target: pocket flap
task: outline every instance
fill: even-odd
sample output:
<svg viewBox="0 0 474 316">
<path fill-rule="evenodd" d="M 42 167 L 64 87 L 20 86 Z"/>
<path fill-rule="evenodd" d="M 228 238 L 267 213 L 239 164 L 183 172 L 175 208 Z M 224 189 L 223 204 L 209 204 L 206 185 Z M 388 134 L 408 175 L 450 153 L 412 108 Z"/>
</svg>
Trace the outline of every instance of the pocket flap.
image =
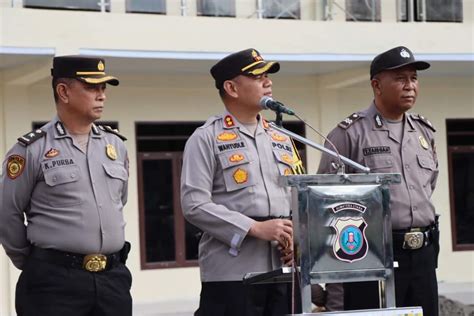
<svg viewBox="0 0 474 316">
<path fill-rule="evenodd" d="M 428 156 L 417 155 L 418 162 L 421 167 L 427 169 L 431 170 L 435 170 L 435 164 L 432 158 Z"/>
<path fill-rule="evenodd" d="M 65 166 L 58 168 L 47 170 L 44 171 L 44 176 L 46 184 L 50 186 L 54 186 L 67 183 L 75 182 L 79 180 L 81 175 L 79 167 L 75 165 L 71 165 L 69 166 Z"/>
<path fill-rule="evenodd" d="M 293 158 L 291 153 L 284 151 L 273 150 L 274 155 L 278 161 L 291 167 L 293 167 L 293 162 L 294 164 Z"/>
<path fill-rule="evenodd" d="M 374 156 L 369 156 L 364 158 L 366 165 L 372 170 L 392 168 L 394 164 L 392 157 L 387 155 L 372 155 Z"/>
<path fill-rule="evenodd" d="M 105 171 L 110 177 L 118 179 L 125 181 L 128 179 L 128 174 L 123 164 L 117 163 L 105 163 L 104 162 L 103 167 Z"/>
</svg>

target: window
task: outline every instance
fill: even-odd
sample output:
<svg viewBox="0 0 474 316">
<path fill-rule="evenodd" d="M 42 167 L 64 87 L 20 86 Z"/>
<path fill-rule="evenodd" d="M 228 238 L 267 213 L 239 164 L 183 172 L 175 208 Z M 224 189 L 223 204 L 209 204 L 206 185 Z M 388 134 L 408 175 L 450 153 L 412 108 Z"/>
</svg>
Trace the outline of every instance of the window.
<svg viewBox="0 0 474 316">
<path fill-rule="evenodd" d="M 135 13 L 149 13 L 166 14 L 166 0 L 152 0 L 154 1 L 146 0 L 126 0 L 126 12 Z"/>
<path fill-rule="evenodd" d="M 263 18 L 287 19 L 300 19 L 300 0 L 263 0 Z"/>
<path fill-rule="evenodd" d="M 374 21 L 381 22 L 381 7 L 380 0 L 346 0 L 345 4 L 346 8 L 346 21 Z"/>
<path fill-rule="evenodd" d="M 447 130 L 449 179 L 452 234 L 453 250 L 474 250 L 474 236 L 471 229 L 474 225 L 474 119 L 446 119 Z"/>
<path fill-rule="evenodd" d="M 235 17 L 236 11 L 235 0 L 197 0 L 197 15 L 202 16 L 209 16 L 230 17 Z"/>
<path fill-rule="evenodd" d="M 205 122 L 165 122 L 161 123 L 137 122 L 136 126 L 139 205 L 141 268 L 146 269 L 197 266 L 199 238 L 201 234 L 199 229 L 186 221 L 183 217 L 180 202 L 180 182 L 183 150 L 187 140 L 197 127 L 201 126 Z M 300 135 L 304 135 L 304 124 L 300 122 L 285 122 L 284 127 Z M 305 146 L 295 142 L 304 163 L 306 161 Z"/>
<path fill-rule="evenodd" d="M 399 21 L 416 21 L 439 22 L 463 22 L 463 9 L 462 0 L 397 0 L 399 15 Z"/>
<path fill-rule="evenodd" d="M 23 0 L 24 7 L 35 8 L 61 9 L 70 10 L 96 11 L 101 11 L 101 0 L 83 0 L 79 1 L 75 0 Z M 105 11 L 110 11 L 110 0 L 104 0 Z"/>
</svg>

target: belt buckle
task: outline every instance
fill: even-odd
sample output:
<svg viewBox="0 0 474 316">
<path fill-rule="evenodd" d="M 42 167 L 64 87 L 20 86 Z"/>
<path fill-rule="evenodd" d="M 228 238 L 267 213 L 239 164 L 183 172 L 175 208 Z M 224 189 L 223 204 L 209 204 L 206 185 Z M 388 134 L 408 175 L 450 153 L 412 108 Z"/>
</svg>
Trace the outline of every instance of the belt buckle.
<svg viewBox="0 0 474 316">
<path fill-rule="evenodd" d="M 402 248 L 405 249 L 410 249 L 414 250 L 419 249 L 423 246 L 424 240 L 424 236 L 423 232 L 417 231 L 419 232 L 409 232 L 405 233 L 404 238 L 404 240 Z"/>
<path fill-rule="evenodd" d="M 88 271 L 91 272 L 100 272 L 105 270 L 107 263 L 107 258 L 105 255 L 99 254 L 89 254 L 84 257 L 83 262 L 83 268 Z"/>
</svg>

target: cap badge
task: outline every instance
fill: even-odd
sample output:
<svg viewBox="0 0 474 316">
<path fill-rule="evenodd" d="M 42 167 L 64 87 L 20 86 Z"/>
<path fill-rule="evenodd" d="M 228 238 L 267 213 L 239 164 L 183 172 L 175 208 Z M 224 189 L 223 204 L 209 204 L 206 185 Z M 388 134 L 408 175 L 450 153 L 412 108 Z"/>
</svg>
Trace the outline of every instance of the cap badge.
<svg viewBox="0 0 474 316">
<path fill-rule="evenodd" d="M 419 136 L 419 141 L 421 146 L 426 150 L 430 149 L 429 148 L 429 145 L 425 138 L 423 137 L 425 136 Z"/>
<path fill-rule="evenodd" d="M 235 163 L 235 162 L 239 162 L 243 160 L 244 159 L 245 159 L 244 155 L 240 154 L 234 154 L 229 157 L 229 161 Z"/>
<path fill-rule="evenodd" d="M 239 168 L 233 173 L 233 176 L 234 180 L 237 184 L 241 184 L 247 182 L 248 178 L 248 173 L 246 170 Z"/>
<path fill-rule="evenodd" d="M 251 54 L 252 54 L 253 59 L 256 61 L 262 61 L 263 59 L 254 49 Z"/>
<path fill-rule="evenodd" d="M 235 126 L 235 124 L 231 116 L 230 115 L 226 115 L 224 119 L 224 123 L 226 127 L 231 127 Z"/>
<path fill-rule="evenodd" d="M 8 157 L 7 166 L 7 173 L 9 178 L 13 180 L 20 176 L 24 169 L 25 162 L 25 158 L 21 156 L 17 155 L 12 155 Z"/>
<path fill-rule="evenodd" d="M 410 53 L 404 49 L 403 48 L 400 52 L 400 56 L 404 58 L 410 58 Z"/>
<path fill-rule="evenodd" d="M 116 160 L 117 159 L 117 155 L 116 150 L 114 146 L 110 144 L 107 144 L 106 147 L 106 154 L 108 158 L 112 160 Z"/>
<path fill-rule="evenodd" d="M 105 67 L 104 63 L 101 61 L 100 60 L 97 66 L 97 69 L 100 71 L 104 71 Z"/>
<path fill-rule="evenodd" d="M 271 137 L 272 137 L 273 140 L 277 141 L 282 142 L 287 140 L 287 137 L 276 133 L 273 133 Z"/>
<path fill-rule="evenodd" d="M 59 150 L 52 148 L 47 152 L 46 151 L 45 157 L 48 158 L 52 158 L 58 156 L 60 152 L 59 151 Z"/>
<path fill-rule="evenodd" d="M 221 132 L 217 137 L 218 140 L 223 141 L 230 141 L 234 140 L 238 137 L 236 133 L 230 132 Z"/>
</svg>

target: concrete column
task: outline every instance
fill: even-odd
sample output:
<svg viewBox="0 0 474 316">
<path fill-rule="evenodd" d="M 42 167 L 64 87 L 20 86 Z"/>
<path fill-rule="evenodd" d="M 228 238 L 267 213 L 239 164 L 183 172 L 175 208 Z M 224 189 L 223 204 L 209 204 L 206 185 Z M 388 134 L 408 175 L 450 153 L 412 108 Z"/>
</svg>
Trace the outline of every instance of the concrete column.
<svg viewBox="0 0 474 316">
<path fill-rule="evenodd" d="M 393 23 L 397 22 L 398 16 L 397 12 L 398 8 L 398 1 L 386 1 L 380 0 L 381 4 L 381 22 L 386 23 Z"/>
<path fill-rule="evenodd" d="M 126 11 L 126 2 L 127 0 L 110 0 L 110 12 L 113 13 L 125 13 Z M 131 0 L 128 0 L 129 1 Z"/>
<path fill-rule="evenodd" d="M 247 1 L 241 1 L 237 0 L 235 1 L 236 9 L 236 17 L 241 18 L 257 18 L 257 0 Z"/>
</svg>

